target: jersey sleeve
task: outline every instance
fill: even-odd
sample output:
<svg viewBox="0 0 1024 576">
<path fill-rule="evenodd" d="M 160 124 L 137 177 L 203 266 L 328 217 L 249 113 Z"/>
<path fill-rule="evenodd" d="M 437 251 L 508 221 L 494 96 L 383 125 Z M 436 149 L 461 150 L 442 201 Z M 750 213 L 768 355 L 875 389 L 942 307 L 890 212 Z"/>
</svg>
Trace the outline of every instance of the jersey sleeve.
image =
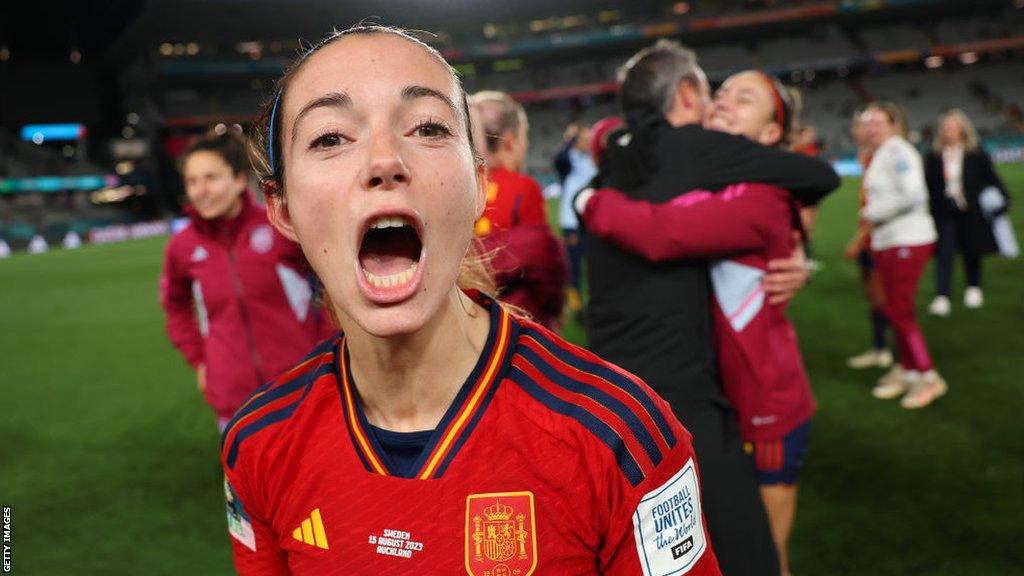
<svg viewBox="0 0 1024 576">
<path fill-rule="evenodd" d="M 692 192 L 672 202 L 657 204 L 631 199 L 615 189 L 599 189 L 587 203 L 583 216 L 587 232 L 603 238 L 625 250 L 655 262 L 686 258 L 722 256 L 748 252 L 763 247 L 767 242 L 773 218 L 787 218 L 786 214 L 778 214 L 771 203 L 753 193 L 733 194 L 740 187 L 731 187 L 717 194 L 700 191 Z"/>
<path fill-rule="evenodd" d="M 604 547 L 599 554 L 600 574 L 608 576 L 655 576 L 665 574 L 676 576 L 722 576 L 709 536 L 701 502 L 701 486 L 699 472 L 689 433 L 684 429 L 663 400 L 658 399 L 658 406 L 669 424 L 676 441 L 659 464 L 637 485 L 633 486 L 620 474 L 611 497 L 612 511 Z"/>
<path fill-rule="evenodd" d="M 253 479 L 245 473 L 244 462 L 239 458 L 233 468 L 224 464 L 225 477 L 224 484 L 228 530 L 233 548 L 234 563 L 239 576 L 286 576 L 290 574 L 284 553 L 277 544 L 277 539 L 267 521 L 252 487 Z"/>
<path fill-rule="evenodd" d="M 196 368 L 203 363 L 203 339 L 196 320 L 192 292 L 192 280 L 181 267 L 173 241 L 166 249 L 160 281 L 160 302 L 166 316 L 166 328 L 170 341 L 182 354 L 189 364 Z"/>
</svg>

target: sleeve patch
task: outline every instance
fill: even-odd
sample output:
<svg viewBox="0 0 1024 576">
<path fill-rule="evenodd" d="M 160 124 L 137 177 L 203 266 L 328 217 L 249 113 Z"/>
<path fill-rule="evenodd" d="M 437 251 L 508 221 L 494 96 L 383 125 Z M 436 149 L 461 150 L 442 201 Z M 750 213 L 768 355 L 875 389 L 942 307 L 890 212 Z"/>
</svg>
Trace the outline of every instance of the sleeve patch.
<svg viewBox="0 0 1024 576">
<path fill-rule="evenodd" d="M 902 174 L 910 169 L 910 165 L 903 153 L 897 153 L 892 160 L 892 164 L 893 168 L 897 173 Z"/>
<path fill-rule="evenodd" d="M 662 485 L 645 495 L 641 500 L 633 516 L 634 534 L 640 562 L 645 576 L 680 576 L 688 573 L 702 556 L 708 545 L 702 520 L 699 485 L 692 457 L 675 475 Z"/>
<path fill-rule="evenodd" d="M 228 529 L 231 536 L 252 551 L 256 552 L 256 544 L 255 535 L 250 521 L 245 512 L 242 502 L 237 497 L 226 477 L 224 483 Z"/>
</svg>

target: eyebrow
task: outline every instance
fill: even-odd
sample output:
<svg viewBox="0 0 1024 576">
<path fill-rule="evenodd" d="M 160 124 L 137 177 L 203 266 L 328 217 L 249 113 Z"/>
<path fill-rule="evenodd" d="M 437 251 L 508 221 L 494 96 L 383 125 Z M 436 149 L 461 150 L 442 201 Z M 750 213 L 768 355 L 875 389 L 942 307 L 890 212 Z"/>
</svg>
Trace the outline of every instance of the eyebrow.
<svg viewBox="0 0 1024 576">
<path fill-rule="evenodd" d="M 352 99 L 346 92 L 333 92 L 317 98 L 309 102 L 299 111 L 293 124 L 292 139 L 294 140 L 300 120 L 310 112 L 318 108 L 330 107 L 341 108 L 352 108 Z M 426 97 L 436 98 L 443 102 L 451 111 L 453 115 L 458 116 L 457 108 L 451 98 L 439 91 L 428 87 L 416 85 L 410 85 L 403 88 L 401 92 L 402 101 L 410 101 Z"/>
<path fill-rule="evenodd" d="M 294 140 L 298 125 L 302 118 L 311 111 L 318 108 L 329 107 L 350 108 L 352 105 L 351 97 L 345 92 L 334 92 L 319 97 L 309 102 L 299 111 L 293 124 L 292 139 Z"/>
<path fill-rule="evenodd" d="M 412 85 L 402 88 L 401 96 L 404 101 L 409 101 L 420 98 L 427 97 L 437 98 L 446 104 L 454 116 L 458 117 L 459 114 L 455 105 L 451 98 L 439 91 L 428 87 L 416 85 Z"/>
</svg>

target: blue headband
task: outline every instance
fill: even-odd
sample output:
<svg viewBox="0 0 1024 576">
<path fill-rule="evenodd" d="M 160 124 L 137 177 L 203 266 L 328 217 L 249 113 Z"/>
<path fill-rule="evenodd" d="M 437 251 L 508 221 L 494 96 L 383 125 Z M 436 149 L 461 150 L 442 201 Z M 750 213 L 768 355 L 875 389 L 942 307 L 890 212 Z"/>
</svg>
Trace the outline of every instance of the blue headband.
<svg viewBox="0 0 1024 576">
<path fill-rule="evenodd" d="M 269 125 L 269 129 L 267 149 L 269 161 L 270 173 L 270 177 L 274 178 L 276 174 L 276 166 L 274 149 L 276 116 L 283 90 L 279 90 L 275 98 L 271 111 Z"/>
</svg>

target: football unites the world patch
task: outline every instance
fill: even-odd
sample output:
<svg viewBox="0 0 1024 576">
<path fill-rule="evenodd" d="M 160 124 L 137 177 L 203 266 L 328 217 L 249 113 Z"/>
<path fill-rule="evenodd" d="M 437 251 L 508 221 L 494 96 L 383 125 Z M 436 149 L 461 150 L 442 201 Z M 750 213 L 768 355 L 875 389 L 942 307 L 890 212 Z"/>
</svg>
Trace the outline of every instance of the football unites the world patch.
<svg viewBox="0 0 1024 576">
<path fill-rule="evenodd" d="M 533 574 L 538 562 L 536 540 L 536 528 L 534 508 L 534 496 L 531 491 L 477 494 L 468 495 L 466 503 L 465 557 L 467 573 L 471 576 L 528 576 Z"/>
<path fill-rule="evenodd" d="M 246 514 L 242 503 L 237 497 L 227 478 L 224 479 L 224 488 L 226 500 L 226 508 L 229 534 L 234 538 L 252 551 L 256 552 L 256 544 L 255 535 L 249 518 Z"/>
<path fill-rule="evenodd" d="M 706 548 L 707 541 L 702 521 L 699 485 L 692 457 L 676 474 L 661 486 L 646 494 L 640 502 L 633 518 L 635 540 L 644 576 L 678 576 L 688 573 L 702 556 Z"/>
</svg>

